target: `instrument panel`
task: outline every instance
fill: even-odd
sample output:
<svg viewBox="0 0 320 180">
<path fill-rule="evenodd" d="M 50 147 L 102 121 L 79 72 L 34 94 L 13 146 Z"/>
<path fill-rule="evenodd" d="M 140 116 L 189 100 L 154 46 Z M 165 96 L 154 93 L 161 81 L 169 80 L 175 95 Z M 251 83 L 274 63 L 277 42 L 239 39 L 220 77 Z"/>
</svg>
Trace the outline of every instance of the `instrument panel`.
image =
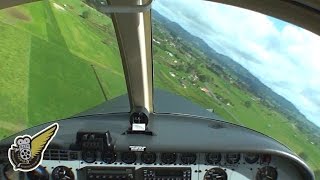
<svg viewBox="0 0 320 180">
<path fill-rule="evenodd" d="M 260 180 L 269 179 L 267 180 L 286 179 L 294 180 L 302 179 L 295 166 L 289 164 L 286 160 L 281 157 L 275 156 L 268 154 L 244 153 L 227 153 L 213 152 L 207 153 L 147 152 L 135 152 L 131 151 L 114 153 L 110 152 L 100 153 L 90 153 L 78 151 L 60 150 L 48 149 L 45 153 L 44 159 L 41 166 L 29 173 L 19 173 L 12 170 L 10 165 L 0 165 L 3 179 L 37 179 L 68 180 L 77 179 L 82 180 L 86 179 L 91 180 L 159 180 L 229 180 L 227 179 L 244 180 L 253 179 Z"/>
<path fill-rule="evenodd" d="M 127 180 L 235 180 L 261 180 L 265 179 L 292 180 L 314 180 L 313 175 L 307 165 L 286 147 L 278 142 L 264 135 L 246 128 L 221 121 L 213 121 L 209 119 L 202 119 L 181 115 L 155 114 L 148 130 L 142 134 L 128 130 L 127 124 L 128 114 L 106 114 L 80 117 L 59 121 L 59 131 L 44 153 L 44 158 L 40 167 L 29 173 L 19 173 L 13 171 L 8 162 L 7 152 L 14 139 L 10 138 L 1 141 L 0 147 L 4 150 L 0 155 L 0 179 L 17 179 L 70 180 L 74 179 L 78 180 L 91 179 L 95 180 L 106 179 L 116 180 L 120 179 Z M 48 125 L 42 125 L 27 130 L 19 134 L 35 134 Z"/>
</svg>

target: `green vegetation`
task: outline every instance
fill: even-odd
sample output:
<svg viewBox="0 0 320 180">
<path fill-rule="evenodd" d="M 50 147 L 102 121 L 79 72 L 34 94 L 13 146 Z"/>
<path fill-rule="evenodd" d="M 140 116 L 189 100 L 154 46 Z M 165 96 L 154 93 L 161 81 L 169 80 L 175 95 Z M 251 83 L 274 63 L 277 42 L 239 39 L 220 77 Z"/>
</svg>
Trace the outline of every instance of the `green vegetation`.
<svg viewBox="0 0 320 180">
<path fill-rule="evenodd" d="M 314 125 L 310 125 L 306 119 L 297 113 L 290 103 L 285 100 L 274 93 L 263 89 L 263 96 L 255 91 L 265 88 L 245 72 L 237 73 L 232 70 L 234 69 L 242 70 L 230 62 L 226 66 L 226 61 L 231 61 L 227 57 L 215 53 L 208 53 L 209 49 L 202 45 L 200 40 L 188 33 L 175 23 L 169 21 L 155 12 L 153 29 L 154 35 L 155 85 L 157 87 L 171 91 L 183 96 L 199 104 L 207 109 L 212 109 L 219 115 L 230 122 L 244 126 L 258 131 L 274 138 L 284 144 L 298 154 L 315 170 L 320 169 L 320 139 L 313 138 L 319 134 L 319 128 Z M 255 81 L 255 85 L 247 84 Z M 250 81 L 244 81 L 247 79 L 253 79 Z M 309 131 L 304 130 L 307 127 Z M 242 79 L 241 76 L 247 77 Z M 301 120 L 296 120 L 301 117 Z"/>
<path fill-rule="evenodd" d="M 22 130 L 26 128 L 27 100 L 28 77 L 29 65 L 28 60 L 30 44 L 30 36 L 26 33 L 10 26 L 6 26 L 4 23 L 0 22 L 0 37 L 11 37 L 2 40 L 0 44 L 0 59 L 1 57 L 0 66 L 0 108 L 1 119 L 0 128 L 0 139 L 2 139 L 5 135 L 14 133 Z"/>
<path fill-rule="evenodd" d="M 116 97 L 126 92 L 125 82 L 118 50 L 111 19 L 94 10 L 80 1 L 75 0 L 66 2 L 62 1 L 42 1 L 6 9 L 0 11 L 0 34 L 3 38 L 0 44 L 0 108 L 0 139 L 30 127 L 50 121 L 68 117 L 102 103 L 105 99 L 94 72 L 95 68 L 101 81 L 108 99 Z M 82 12 L 89 12 L 85 19 L 80 16 Z"/>
<path fill-rule="evenodd" d="M 31 42 L 32 42 L 30 61 L 29 84 L 28 114 L 29 122 L 29 126 L 40 124 L 44 121 L 60 118 L 68 117 L 87 108 L 103 102 L 103 96 L 97 82 L 90 65 L 83 60 L 73 55 L 68 51 L 54 44 L 47 43 L 44 41 L 34 37 Z M 75 102 L 77 102 L 77 106 L 73 106 Z M 57 51 L 52 51 L 53 48 Z"/>
<path fill-rule="evenodd" d="M 29 127 L 53 120 L 69 117 L 75 114 L 95 106 L 105 101 L 104 93 L 109 100 L 127 92 L 117 43 L 111 19 L 78 0 L 65 1 L 61 0 L 45 0 L 0 11 L 0 34 L 3 38 L 0 46 L 0 139 Z M 172 27 L 181 32 L 176 32 L 169 30 L 170 26 L 160 17 L 154 18 L 154 49 L 155 84 L 157 88 L 165 89 L 185 97 L 207 109 L 212 109 L 219 115 L 230 122 L 245 126 L 271 136 L 289 147 L 298 154 L 319 174 L 320 168 L 320 140 L 313 135 L 320 130 L 303 124 L 297 120 L 297 116 L 291 106 L 281 99 L 278 103 L 272 103 L 277 97 L 266 90 L 261 94 L 257 94 L 258 90 L 266 87 L 253 87 L 239 76 L 247 73 L 236 74 L 233 69 L 239 68 L 230 64 L 222 64 L 221 60 L 229 61 L 225 57 L 214 54 L 209 57 L 207 47 L 199 48 L 198 40 L 184 32 L 181 28 L 172 23 Z M 283 109 L 279 108 L 278 104 L 285 105 Z M 102 90 L 99 84 L 97 78 L 102 84 Z M 185 40 L 188 36 L 190 40 Z"/>
</svg>

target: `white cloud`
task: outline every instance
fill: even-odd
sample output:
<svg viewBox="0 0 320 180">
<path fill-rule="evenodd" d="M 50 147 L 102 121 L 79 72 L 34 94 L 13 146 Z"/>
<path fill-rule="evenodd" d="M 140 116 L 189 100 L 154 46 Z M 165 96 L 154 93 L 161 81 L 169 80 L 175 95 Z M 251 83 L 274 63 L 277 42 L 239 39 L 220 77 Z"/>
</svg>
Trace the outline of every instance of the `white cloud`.
<svg viewBox="0 0 320 180">
<path fill-rule="evenodd" d="M 276 92 L 289 100 L 310 120 L 320 126 L 320 41 L 320 37 L 308 31 L 288 23 L 281 22 L 281 28 L 277 27 L 278 20 L 259 13 L 226 5 L 204 1 L 188 0 L 158 0 L 154 2 L 153 8 L 169 19 L 178 23 L 191 33 L 203 39 L 216 50 L 221 53 L 229 56 L 246 68 L 268 86 Z"/>
</svg>

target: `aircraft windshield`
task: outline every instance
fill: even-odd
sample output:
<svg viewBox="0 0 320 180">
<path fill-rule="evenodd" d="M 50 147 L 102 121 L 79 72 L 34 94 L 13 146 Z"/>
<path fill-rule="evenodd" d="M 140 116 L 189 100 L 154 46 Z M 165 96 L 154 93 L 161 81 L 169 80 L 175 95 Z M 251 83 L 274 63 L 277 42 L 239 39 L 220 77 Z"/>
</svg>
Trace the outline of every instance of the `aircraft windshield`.
<svg viewBox="0 0 320 180">
<path fill-rule="evenodd" d="M 318 76 L 320 69 L 319 57 L 320 37 L 308 31 L 286 22 L 255 12 L 230 6 L 205 1 L 189 0 L 155 0 L 152 8 L 153 38 L 154 82 L 155 88 L 164 89 L 183 96 L 197 104 L 220 116 L 227 121 L 250 128 L 270 136 L 285 144 L 302 158 L 320 175 L 320 80 Z M 92 0 L 50 0 L 30 3 L 0 10 L 0 36 L 2 37 L 0 45 L 0 140 L 24 129 L 55 120 L 70 117 L 123 94 L 127 93 L 118 45 L 110 16 L 101 13 L 92 8 L 93 3 L 106 1 Z"/>
<path fill-rule="evenodd" d="M 183 0 L 158 0 L 153 3 L 153 42 L 155 87 L 171 91 L 184 97 L 221 116 L 227 121 L 259 131 L 276 139 L 289 147 L 308 163 L 316 172 L 320 173 L 320 120 L 320 80 L 318 75 L 320 68 L 319 58 L 320 37 L 308 31 L 286 22 L 255 12 L 231 6 L 205 1 Z"/>
<path fill-rule="evenodd" d="M 85 1 L 75 0 L 66 1 L 60 0 L 40 1 L 0 10 L 0 34 L 1 38 L 0 49 L 0 140 L 24 129 L 50 121 L 69 117 L 93 107 L 106 101 L 126 93 L 126 85 L 116 38 L 111 18 L 90 7 Z"/>
</svg>

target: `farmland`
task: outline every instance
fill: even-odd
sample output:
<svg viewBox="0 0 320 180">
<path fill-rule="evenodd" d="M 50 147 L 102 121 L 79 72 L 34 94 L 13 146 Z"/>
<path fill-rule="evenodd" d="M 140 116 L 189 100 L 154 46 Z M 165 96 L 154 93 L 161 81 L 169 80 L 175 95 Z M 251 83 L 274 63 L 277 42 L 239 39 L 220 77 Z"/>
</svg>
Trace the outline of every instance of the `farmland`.
<svg viewBox="0 0 320 180">
<path fill-rule="evenodd" d="M 93 71 L 104 79 L 110 79 L 114 81 L 101 81 L 108 99 L 116 97 L 126 92 L 125 83 L 118 48 L 110 18 L 102 15 L 79 1 L 71 1 L 64 7 L 56 2 L 43 1 L 2 10 L 0 14 L 0 30 L 1 37 L 5 37 L 0 45 L 1 86 L 0 93 L 1 110 L 0 121 L 0 135 L 1 139 L 16 132 L 35 125 L 52 120 L 68 117 L 101 103 L 105 100 Z M 89 12 L 91 16 L 85 19 L 79 16 L 84 11 Z M 117 90 L 107 87 L 117 87 Z"/>
<path fill-rule="evenodd" d="M 0 34 L 3 38 L 0 46 L 0 140 L 19 131 L 45 122 L 68 117 L 95 106 L 105 101 L 104 93 L 110 99 L 126 93 L 125 81 L 121 64 L 121 60 L 111 19 L 107 16 L 101 14 L 81 1 L 73 0 L 69 1 L 56 0 L 36 2 L 0 11 Z M 259 131 L 276 139 L 289 147 L 306 160 L 309 165 L 315 170 L 320 169 L 320 143 L 315 140 L 309 140 L 314 137 L 301 127 L 301 123 L 289 117 L 287 111 L 280 111 L 253 90 L 245 86 L 245 82 L 234 73 L 231 68 L 222 64 L 220 56 L 216 55 L 209 56 L 206 51 L 185 40 L 188 36 L 193 39 L 191 34 L 183 33 L 183 28 L 170 24 L 177 30 L 173 32 L 165 18 L 155 14 L 153 25 L 153 45 L 155 87 L 173 92 L 185 97 L 207 109 L 211 109 L 229 122 L 241 125 Z M 103 89 L 99 87 L 95 72 L 101 81 Z"/>
<path fill-rule="evenodd" d="M 165 19 L 158 14 L 155 14 L 154 36 L 155 48 L 154 46 L 155 74 L 155 84 L 159 87 L 183 96 L 199 104 L 206 109 L 213 109 L 219 115 L 230 122 L 244 126 L 256 130 L 276 139 L 284 144 L 305 159 L 312 168 L 319 169 L 320 155 L 319 140 L 315 139 L 311 144 L 310 137 L 307 132 L 297 127 L 301 125 L 292 119 L 290 121 L 285 112 L 272 107 L 272 104 L 267 103 L 254 92 L 244 88 L 240 78 L 238 79 L 230 69 L 219 67 L 219 59 L 209 58 L 203 49 L 197 49 L 197 47 L 189 42 L 197 42 L 197 40 L 190 40 L 192 35 L 187 33 L 180 27 L 176 24 Z M 314 124 L 316 130 L 313 134 L 319 133 L 319 129 Z M 190 38 L 189 41 L 182 40 Z"/>
</svg>

